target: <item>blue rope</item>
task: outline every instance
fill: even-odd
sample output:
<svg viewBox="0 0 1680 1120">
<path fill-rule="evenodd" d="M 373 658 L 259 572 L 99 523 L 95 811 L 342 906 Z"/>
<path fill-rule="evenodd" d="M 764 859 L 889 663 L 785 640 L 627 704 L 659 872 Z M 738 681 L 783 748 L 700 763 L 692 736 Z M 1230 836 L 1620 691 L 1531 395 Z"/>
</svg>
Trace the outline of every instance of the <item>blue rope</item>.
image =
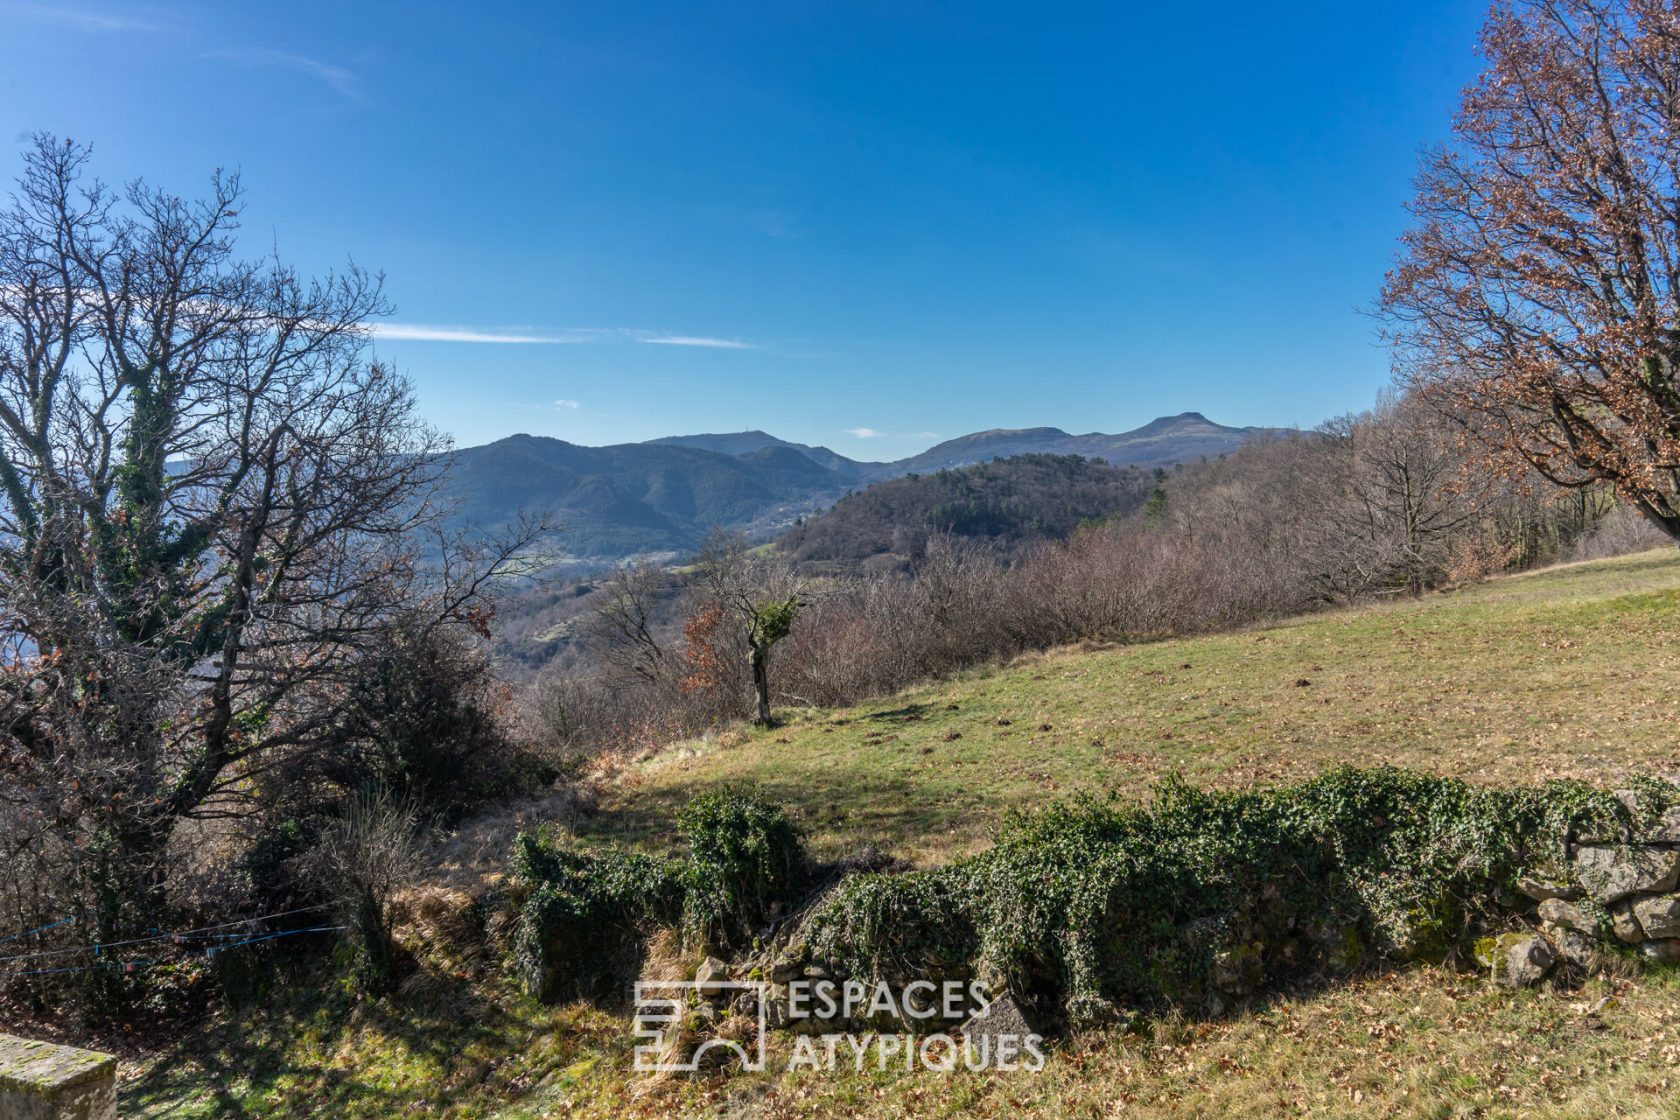
<svg viewBox="0 0 1680 1120">
<path fill-rule="evenodd" d="M 3 944 L 29 937 L 72 923 L 76 920 L 73 915 L 30 930 L 0 938 L 0 944 Z"/>
<path fill-rule="evenodd" d="M 347 927 L 341 926 L 322 926 L 278 932 L 255 937 L 229 945 L 208 947 L 205 951 L 206 957 L 211 957 L 219 952 L 223 952 L 249 945 L 295 935 L 316 932 L 341 931 Z"/>
<path fill-rule="evenodd" d="M 114 971 L 130 973 L 153 967 L 171 967 L 175 962 L 168 961 L 142 960 L 125 962 L 104 962 L 88 965 L 24 970 L 0 973 L 0 978 L 9 978 L 77 973 L 98 970 Z M 309 933 L 343 931 L 346 925 L 311 927 L 277 932 L 250 938 L 230 945 L 208 947 L 203 954 L 208 958 L 220 952 L 291 936 Z"/>
</svg>

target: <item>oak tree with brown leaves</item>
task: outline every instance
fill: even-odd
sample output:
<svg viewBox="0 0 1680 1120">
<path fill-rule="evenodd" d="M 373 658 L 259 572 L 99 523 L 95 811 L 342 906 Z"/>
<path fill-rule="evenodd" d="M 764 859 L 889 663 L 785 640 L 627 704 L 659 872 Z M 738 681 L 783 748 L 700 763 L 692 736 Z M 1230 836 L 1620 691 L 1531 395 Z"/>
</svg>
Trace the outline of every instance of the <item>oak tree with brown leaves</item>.
<svg viewBox="0 0 1680 1120">
<path fill-rule="evenodd" d="M 1537 0 L 1494 6 L 1480 37 L 1487 68 L 1464 93 L 1450 144 L 1425 156 L 1412 209 L 1416 218 L 1381 300 L 1401 376 L 1463 423 L 1495 469 L 1512 479 L 1531 470 L 1564 487 L 1610 487 L 1670 536 L 1680 540 L 1680 67 L 1680 10 L 1663 0 Z"/>
</svg>

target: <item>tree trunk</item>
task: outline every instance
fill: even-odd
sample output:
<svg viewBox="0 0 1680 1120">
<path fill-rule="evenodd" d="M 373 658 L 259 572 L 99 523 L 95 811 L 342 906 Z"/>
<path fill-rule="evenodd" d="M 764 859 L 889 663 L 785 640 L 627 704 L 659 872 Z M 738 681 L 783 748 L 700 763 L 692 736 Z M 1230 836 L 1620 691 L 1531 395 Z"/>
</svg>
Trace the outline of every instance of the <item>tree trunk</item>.
<svg viewBox="0 0 1680 1120">
<path fill-rule="evenodd" d="M 1670 509 L 1646 497 L 1635 497 L 1635 504 L 1646 516 L 1649 521 L 1678 545 L 1680 545 L 1680 514 L 1673 513 Z"/>
<path fill-rule="evenodd" d="M 381 901 L 370 892 L 364 891 L 358 900 L 354 925 L 362 943 L 360 947 L 361 955 L 356 968 L 357 979 L 364 993 L 376 998 L 387 995 L 395 989 L 399 976 L 399 960 L 385 917 Z"/>
<path fill-rule="evenodd" d="M 755 645 L 751 650 L 750 662 L 756 699 L 756 711 L 754 723 L 759 726 L 769 727 L 772 723 L 769 695 L 767 665 L 767 650 Z"/>
</svg>

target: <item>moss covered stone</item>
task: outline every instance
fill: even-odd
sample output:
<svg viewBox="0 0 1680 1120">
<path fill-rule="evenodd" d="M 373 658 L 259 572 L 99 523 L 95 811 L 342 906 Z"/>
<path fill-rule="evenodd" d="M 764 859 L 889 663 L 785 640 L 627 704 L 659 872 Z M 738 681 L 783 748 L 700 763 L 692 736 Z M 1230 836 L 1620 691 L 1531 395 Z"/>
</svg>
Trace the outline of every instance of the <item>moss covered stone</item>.
<svg viewBox="0 0 1680 1120">
<path fill-rule="evenodd" d="M 1495 980 L 1502 986 L 1513 988 L 1527 987 L 1539 983 L 1550 972 L 1557 959 L 1557 952 L 1546 938 L 1532 933 L 1510 932 L 1496 936 L 1480 939 L 1475 944 L 1475 955 L 1479 963 L 1490 969 Z"/>
<path fill-rule="evenodd" d="M 0 1035 L 0 1116 L 10 1120 L 114 1120 L 116 1059 L 108 1054 Z"/>
</svg>

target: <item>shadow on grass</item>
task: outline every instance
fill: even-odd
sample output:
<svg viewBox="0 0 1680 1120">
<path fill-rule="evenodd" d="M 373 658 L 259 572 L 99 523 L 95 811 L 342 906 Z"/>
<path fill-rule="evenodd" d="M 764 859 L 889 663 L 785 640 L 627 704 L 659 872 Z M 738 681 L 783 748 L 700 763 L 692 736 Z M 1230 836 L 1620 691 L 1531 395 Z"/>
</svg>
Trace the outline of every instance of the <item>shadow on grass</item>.
<svg viewBox="0 0 1680 1120">
<path fill-rule="evenodd" d="M 528 1033 L 527 1026 L 504 1008 L 475 996 L 470 978 L 428 972 L 387 1000 L 361 1004 L 318 977 L 312 986 L 278 987 L 266 1006 L 230 1017 L 207 1032 L 182 1040 L 176 1051 L 163 1056 L 140 1078 L 123 1087 L 121 1116 L 147 1120 L 195 1120 L 212 1117 L 259 1119 L 283 1116 L 379 1117 L 420 1114 L 447 1115 L 453 1087 L 470 1085 L 481 1100 L 489 1067 L 474 1054 L 486 1043 L 502 1054 L 518 1046 Z"/>
<path fill-rule="evenodd" d="M 865 844 L 892 849 L 953 831 L 967 831 L 976 827 L 973 811 L 931 787 L 927 777 L 880 773 L 860 775 L 855 771 L 814 772 L 806 767 L 783 776 L 767 768 L 755 783 L 766 798 L 789 809 L 809 835 L 818 855 L 837 857 L 859 844 L 843 841 L 838 837 L 865 838 Z M 715 784 L 701 773 L 692 780 L 636 790 L 633 795 L 580 824 L 580 835 L 593 842 L 626 844 L 646 851 L 678 852 L 682 842 L 675 825 L 677 811 L 691 798 Z"/>
<path fill-rule="evenodd" d="M 873 721 L 881 721 L 904 722 L 922 719 L 928 711 L 932 710 L 931 705 L 924 703 L 914 703 L 898 708 L 871 713 L 858 717 L 862 720 Z"/>
</svg>

